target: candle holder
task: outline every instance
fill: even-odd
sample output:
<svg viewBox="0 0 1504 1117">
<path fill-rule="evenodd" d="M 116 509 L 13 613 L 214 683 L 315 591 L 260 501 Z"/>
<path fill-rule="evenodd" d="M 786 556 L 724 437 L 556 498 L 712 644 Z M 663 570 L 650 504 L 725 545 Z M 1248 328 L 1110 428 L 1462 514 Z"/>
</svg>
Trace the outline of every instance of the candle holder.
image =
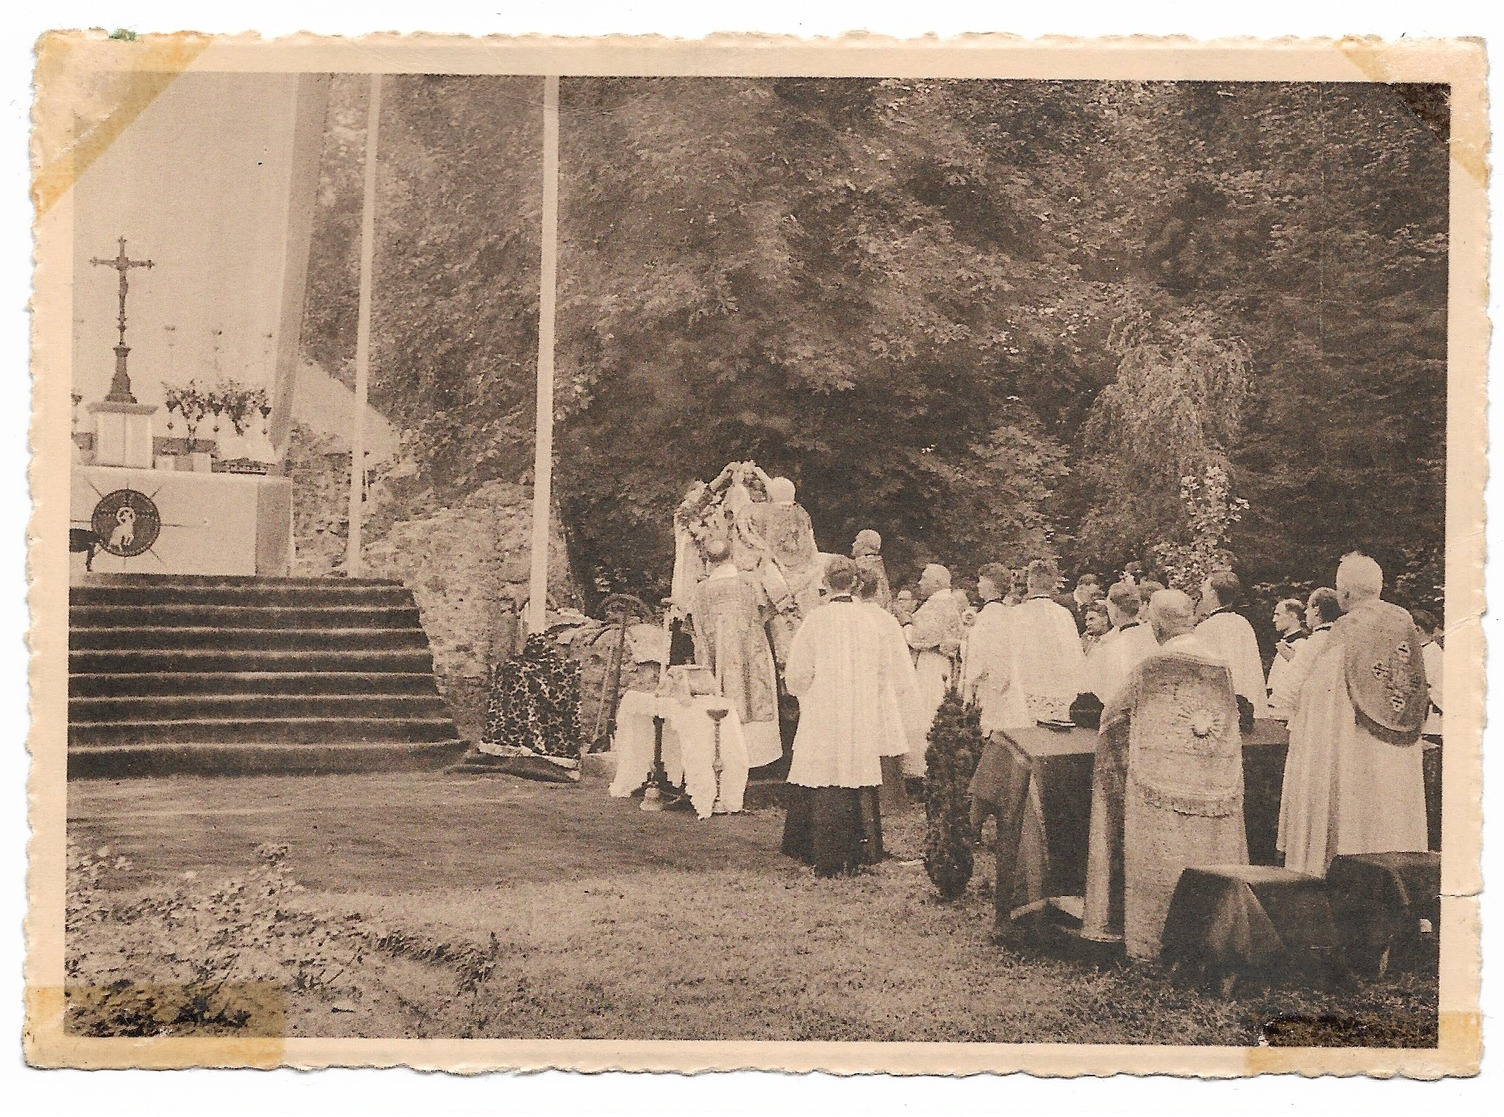
<svg viewBox="0 0 1504 1117">
<path fill-rule="evenodd" d="M 715 775 L 716 791 L 711 814 L 725 814 L 729 813 L 721 799 L 721 778 L 724 766 L 721 751 L 721 729 L 722 721 L 731 711 L 726 707 L 708 707 L 705 712 L 713 721 L 713 752 L 712 767 Z"/>
</svg>

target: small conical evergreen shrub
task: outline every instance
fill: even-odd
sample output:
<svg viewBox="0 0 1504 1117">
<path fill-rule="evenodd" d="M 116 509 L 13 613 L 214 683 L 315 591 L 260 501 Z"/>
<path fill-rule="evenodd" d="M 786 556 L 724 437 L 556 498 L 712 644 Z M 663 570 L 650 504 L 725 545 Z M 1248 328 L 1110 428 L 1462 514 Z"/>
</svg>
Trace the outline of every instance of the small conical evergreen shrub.
<svg viewBox="0 0 1504 1117">
<path fill-rule="evenodd" d="M 924 857 L 927 874 L 943 899 L 953 900 L 964 894 L 973 870 L 973 836 L 971 831 L 969 786 L 983 747 L 977 704 L 964 704 L 958 691 L 952 687 L 940 705 L 929 734 L 926 755 L 925 798 L 927 820 Z"/>
</svg>

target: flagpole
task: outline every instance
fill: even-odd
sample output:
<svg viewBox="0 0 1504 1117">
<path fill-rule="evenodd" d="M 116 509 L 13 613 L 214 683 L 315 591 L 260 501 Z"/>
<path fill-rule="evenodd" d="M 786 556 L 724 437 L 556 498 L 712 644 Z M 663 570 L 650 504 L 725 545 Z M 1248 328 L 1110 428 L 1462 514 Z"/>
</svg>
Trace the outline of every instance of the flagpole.
<svg viewBox="0 0 1504 1117">
<path fill-rule="evenodd" d="M 558 202 L 559 76 L 549 76 L 544 79 L 543 132 L 543 194 L 535 435 L 535 449 L 528 622 L 529 633 L 542 633 L 546 627 L 551 489 L 557 233 Z"/>
<path fill-rule="evenodd" d="M 370 82 L 364 176 L 356 354 L 355 359 L 355 398 L 351 434 L 351 460 L 347 547 L 345 569 L 348 576 L 357 577 L 362 573 L 362 532 L 365 442 L 365 415 L 368 404 L 371 311 L 374 263 L 374 230 L 379 119 L 381 102 L 381 74 L 372 74 Z"/>
</svg>

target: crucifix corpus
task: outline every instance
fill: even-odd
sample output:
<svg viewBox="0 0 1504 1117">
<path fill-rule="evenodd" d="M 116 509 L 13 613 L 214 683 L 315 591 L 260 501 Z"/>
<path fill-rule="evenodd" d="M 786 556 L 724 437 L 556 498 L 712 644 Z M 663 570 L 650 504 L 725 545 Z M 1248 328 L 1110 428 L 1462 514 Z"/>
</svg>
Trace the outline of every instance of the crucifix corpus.
<svg viewBox="0 0 1504 1117">
<path fill-rule="evenodd" d="M 136 403 L 127 371 L 127 356 L 130 350 L 125 343 L 126 319 L 126 302 L 128 291 L 128 269 L 135 267 L 153 268 L 153 260 L 131 260 L 126 253 L 126 238 L 122 236 L 118 239 L 119 251 L 115 258 L 107 259 L 95 257 L 89 262 L 95 266 L 107 266 L 119 271 L 119 306 L 118 323 L 119 339 L 114 349 L 116 356 L 116 366 L 107 401 L 118 403 Z"/>
</svg>

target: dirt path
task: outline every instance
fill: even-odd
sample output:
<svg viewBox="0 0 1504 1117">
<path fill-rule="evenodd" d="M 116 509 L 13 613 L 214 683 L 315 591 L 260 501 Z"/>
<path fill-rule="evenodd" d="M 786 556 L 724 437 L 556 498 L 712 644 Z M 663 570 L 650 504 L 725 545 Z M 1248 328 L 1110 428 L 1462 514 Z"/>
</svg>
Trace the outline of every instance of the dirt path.
<svg viewBox="0 0 1504 1117">
<path fill-rule="evenodd" d="M 312 889 L 389 895 L 429 890 L 554 881 L 655 869 L 690 872 L 729 868 L 777 871 L 782 813 L 767 810 L 701 821 L 689 812 L 644 813 L 634 801 L 610 799 L 601 781 L 565 786 L 529 782 L 506 776 L 466 777 L 434 772 L 302 777 L 195 777 L 75 782 L 69 786 L 69 836 L 89 849 L 107 845 L 135 863 L 132 872 L 118 879 L 121 888 L 144 884 L 190 871 L 215 874 L 241 871 L 255 862 L 254 848 L 264 842 L 286 842 L 293 876 Z"/>
</svg>

